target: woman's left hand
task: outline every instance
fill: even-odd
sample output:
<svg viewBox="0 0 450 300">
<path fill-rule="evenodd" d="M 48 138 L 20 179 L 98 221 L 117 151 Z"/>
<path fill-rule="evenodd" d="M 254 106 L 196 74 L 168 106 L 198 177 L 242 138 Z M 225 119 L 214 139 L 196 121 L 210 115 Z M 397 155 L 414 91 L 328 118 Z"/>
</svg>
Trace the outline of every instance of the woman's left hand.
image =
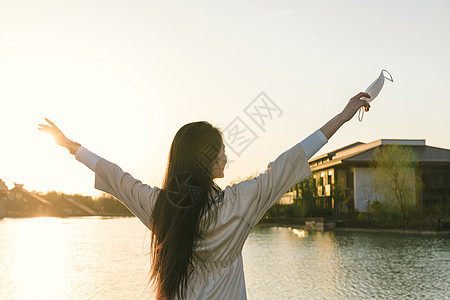
<svg viewBox="0 0 450 300">
<path fill-rule="evenodd" d="M 60 129 L 52 122 L 46 118 L 45 119 L 50 125 L 51 126 L 44 124 L 39 124 L 40 127 L 38 129 L 52 136 L 55 140 L 58 145 L 62 146 L 67 148 L 74 144 L 74 142 L 68 139 Z"/>
</svg>

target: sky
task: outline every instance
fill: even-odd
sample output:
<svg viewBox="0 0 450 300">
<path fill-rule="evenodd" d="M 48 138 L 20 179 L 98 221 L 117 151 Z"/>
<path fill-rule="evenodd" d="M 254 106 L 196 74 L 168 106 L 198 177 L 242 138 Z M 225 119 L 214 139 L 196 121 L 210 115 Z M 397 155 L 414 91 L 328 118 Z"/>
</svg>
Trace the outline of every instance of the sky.
<svg viewBox="0 0 450 300">
<path fill-rule="evenodd" d="M 45 192 L 49 190 L 98 196 L 102 193 L 94 188 L 94 173 L 37 128 L 47 118 L 54 122 L 67 136 L 102 157 L 117 164 L 136 178 L 152 186 L 161 186 L 171 142 L 178 129 L 186 123 L 204 120 L 224 130 L 229 163 L 225 170 L 225 177 L 216 181 L 223 188 L 231 181 L 264 171 L 268 163 L 312 133 L 341 111 L 351 97 L 364 90 L 386 69 L 393 75 L 394 83 L 386 81 L 383 89 L 362 122 L 355 117 L 343 126 L 316 155 L 322 154 L 358 141 L 369 142 L 383 138 L 410 139 L 426 139 L 427 145 L 450 149 L 450 105 L 450 1 L 372 1 L 233 1 L 78 1 L 0 1 L 0 177 L 10 189 L 20 182 L 26 189 Z M 239 146 L 230 131 L 243 128 L 248 135 Z M 258 108 L 261 118 L 253 114 Z"/>
</svg>

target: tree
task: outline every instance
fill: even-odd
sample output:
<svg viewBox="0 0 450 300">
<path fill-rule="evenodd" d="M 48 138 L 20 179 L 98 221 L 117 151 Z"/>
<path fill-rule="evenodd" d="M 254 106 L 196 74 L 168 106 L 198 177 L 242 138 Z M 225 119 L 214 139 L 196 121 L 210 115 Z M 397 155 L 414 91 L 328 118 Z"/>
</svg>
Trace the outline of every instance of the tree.
<svg viewBox="0 0 450 300">
<path fill-rule="evenodd" d="M 407 205 L 414 199 L 416 182 L 415 172 L 417 165 L 416 153 L 410 147 L 398 145 L 384 145 L 375 149 L 373 155 L 373 161 L 371 165 L 374 169 L 374 175 L 376 190 L 385 200 L 386 204 L 398 209 L 403 221 L 405 220 L 406 210 Z"/>
<path fill-rule="evenodd" d="M 303 180 L 300 184 L 301 199 L 300 202 L 296 202 L 297 209 L 296 215 L 299 215 L 303 217 L 313 217 L 316 213 L 316 201 L 318 198 L 317 191 L 317 187 L 315 181 L 313 177 L 308 178 Z"/>
<path fill-rule="evenodd" d="M 345 189 L 343 188 L 344 184 L 344 181 L 342 177 L 339 181 L 332 184 L 332 196 L 334 201 L 335 211 L 335 217 L 337 218 L 340 211 L 342 205 L 345 204 L 348 200 L 347 198 Z"/>
<path fill-rule="evenodd" d="M 111 195 L 106 193 L 101 193 L 103 194 L 99 197 L 95 199 L 94 204 L 97 210 L 98 211 L 99 211 L 101 215 L 120 215 L 131 216 L 133 215 L 129 209 L 121 202 L 117 199 Z"/>
</svg>

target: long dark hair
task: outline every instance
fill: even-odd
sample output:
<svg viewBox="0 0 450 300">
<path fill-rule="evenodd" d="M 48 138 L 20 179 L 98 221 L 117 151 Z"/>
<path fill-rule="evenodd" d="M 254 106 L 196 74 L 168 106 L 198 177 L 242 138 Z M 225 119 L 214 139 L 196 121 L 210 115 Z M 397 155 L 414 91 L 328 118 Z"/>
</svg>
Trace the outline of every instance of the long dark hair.
<svg viewBox="0 0 450 300">
<path fill-rule="evenodd" d="M 156 287 L 157 299 L 170 299 L 176 296 L 181 297 L 185 294 L 189 277 L 193 270 L 195 264 L 201 262 L 195 253 L 195 243 L 202 239 L 201 234 L 204 226 L 210 226 L 214 214 L 207 213 L 213 210 L 216 206 L 210 196 L 210 190 L 218 187 L 212 180 L 212 167 L 216 160 L 223 143 L 223 139 L 221 131 L 207 122 L 194 122 L 185 125 L 177 132 L 171 145 L 166 172 L 162 187 L 151 216 L 151 222 L 150 227 L 152 232 L 151 251 L 151 269 L 150 281 Z"/>
</svg>

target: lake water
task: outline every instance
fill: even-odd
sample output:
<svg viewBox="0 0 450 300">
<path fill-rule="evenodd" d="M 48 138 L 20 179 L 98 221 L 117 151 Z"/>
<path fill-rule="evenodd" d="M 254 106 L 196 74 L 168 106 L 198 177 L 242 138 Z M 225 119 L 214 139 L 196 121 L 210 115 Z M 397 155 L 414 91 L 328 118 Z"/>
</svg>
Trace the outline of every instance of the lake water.
<svg viewBox="0 0 450 300">
<path fill-rule="evenodd" d="M 349 232 L 308 232 L 291 228 L 257 226 L 250 235 L 245 245 L 243 253 L 248 299 L 450 299 L 450 241 L 448 237 Z M 151 291 L 144 288 L 148 279 L 149 259 L 149 234 L 137 218 L 36 218 L 32 219 L 0 219 L 0 299 L 151 299 Z"/>
</svg>

